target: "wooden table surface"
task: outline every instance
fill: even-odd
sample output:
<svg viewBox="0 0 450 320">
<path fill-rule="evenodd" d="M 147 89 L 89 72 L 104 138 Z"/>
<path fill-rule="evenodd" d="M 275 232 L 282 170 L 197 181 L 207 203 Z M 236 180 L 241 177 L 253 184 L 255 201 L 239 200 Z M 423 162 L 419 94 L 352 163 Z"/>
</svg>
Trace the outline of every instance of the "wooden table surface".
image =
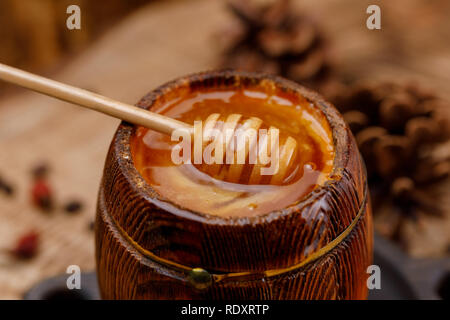
<svg viewBox="0 0 450 320">
<path fill-rule="evenodd" d="M 33 284 L 46 277 L 65 272 L 67 266 L 75 264 L 85 271 L 95 269 L 93 232 L 87 226 L 94 218 L 97 191 L 102 173 L 104 159 L 111 139 L 119 122 L 106 116 L 30 92 L 21 91 L 0 101 L 0 175 L 13 183 L 17 192 L 12 199 L 0 194 L 0 248 L 9 248 L 19 235 L 31 229 L 39 230 L 42 240 L 39 253 L 33 260 L 20 262 L 14 260 L 0 252 L 0 299 L 18 299 Z M 188 1 L 168 1 L 151 4 L 128 17 L 80 55 L 71 60 L 60 72 L 51 76 L 55 79 L 88 89 L 128 103 L 135 103 L 146 93 L 160 84 L 185 74 L 214 68 L 217 64 L 220 50 L 215 41 L 215 34 L 231 20 L 222 0 L 192 0 Z M 419 79 L 449 98 L 450 58 L 448 43 L 450 30 L 448 21 L 449 5 L 442 1 L 425 6 L 425 1 L 405 0 L 391 4 L 382 0 L 383 30 L 371 32 L 365 28 L 365 8 L 374 1 L 336 0 L 317 1 L 309 0 L 295 3 L 317 17 L 331 38 L 341 73 L 366 78 L 388 76 Z M 41 161 L 47 161 L 51 166 L 50 178 L 58 205 L 73 197 L 78 197 L 86 204 L 82 214 L 70 216 L 58 210 L 47 216 L 30 206 L 29 191 L 31 184 L 30 167 Z M 450 243 L 449 238 L 432 236 L 450 231 L 450 220 L 447 216 L 444 223 L 436 219 L 426 223 L 417 243 L 427 241 L 427 246 L 419 247 L 415 255 L 433 255 Z M 417 36 L 422 39 L 418 47 Z"/>
</svg>

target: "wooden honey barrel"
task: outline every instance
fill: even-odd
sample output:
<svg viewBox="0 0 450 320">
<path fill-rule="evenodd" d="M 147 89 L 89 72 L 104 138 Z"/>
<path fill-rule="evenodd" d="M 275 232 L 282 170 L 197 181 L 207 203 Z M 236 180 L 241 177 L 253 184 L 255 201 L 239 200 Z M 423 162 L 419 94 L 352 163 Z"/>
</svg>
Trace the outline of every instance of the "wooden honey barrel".
<svg viewBox="0 0 450 320">
<path fill-rule="evenodd" d="M 365 170 L 352 134 L 336 109 L 317 94 L 293 82 L 272 76 L 227 70 L 202 73 L 181 78 L 162 86 L 151 92 L 138 103 L 139 107 L 150 109 L 180 94 L 206 88 L 218 87 L 233 90 L 237 88 L 258 87 L 267 90 L 277 89 L 305 100 L 324 115 L 330 127 L 335 154 L 330 178 L 297 202 L 282 209 L 251 217 L 223 217 L 195 212 L 182 207 L 159 195 L 137 170 L 133 161 L 130 141 L 137 130 L 133 125 L 122 123 L 115 134 L 108 153 L 99 194 L 96 224 L 96 262 L 101 296 L 105 299 L 365 299 L 367 295 L 367 267 L 372 263 L 372 222 Z"/>
</svg>

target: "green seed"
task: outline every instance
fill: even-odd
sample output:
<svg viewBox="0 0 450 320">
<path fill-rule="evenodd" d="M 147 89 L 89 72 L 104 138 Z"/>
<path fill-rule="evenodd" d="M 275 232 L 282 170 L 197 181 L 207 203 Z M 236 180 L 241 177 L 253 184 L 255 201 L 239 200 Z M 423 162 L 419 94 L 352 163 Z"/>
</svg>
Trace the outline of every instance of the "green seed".
<svg viewBox="0 0 450 320">
<path fill-rule="evenodd" d="M 200 289 L 200 290 L 208 288 L 211 285 L 212 281 L 212 276 L 205 270 L 201 268 L 193 268 L 189 273 L 189 281 L 196 289 Z"/>
</svg>

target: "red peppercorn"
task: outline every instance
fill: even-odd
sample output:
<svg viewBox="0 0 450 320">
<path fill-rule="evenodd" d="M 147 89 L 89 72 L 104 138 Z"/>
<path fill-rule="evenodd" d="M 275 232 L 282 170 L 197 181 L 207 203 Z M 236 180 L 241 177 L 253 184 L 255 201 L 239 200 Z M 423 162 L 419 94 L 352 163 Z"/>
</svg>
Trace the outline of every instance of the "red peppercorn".
<svg viewBox="0 0 450 320">
<path fill-rule="evenodd" d="M 17 258 L 24 259 L 28 259 L 34 257 L 37 252 L 38 247 L 39 243 L 39 234 L 34 231 L 30 231 L 20 237 L 14 247 L 11 251 L 11 254 Z"/>
<path fill-rule="evenodd" d="M 51 210 L 53 206 L 53 202 L 51 189 L 46 181 L 42 179 L 39 179 L 34 182 L 32 189 L 32 198 L 33 204 L 42 209 L 47 210 Z"/>
</svg>

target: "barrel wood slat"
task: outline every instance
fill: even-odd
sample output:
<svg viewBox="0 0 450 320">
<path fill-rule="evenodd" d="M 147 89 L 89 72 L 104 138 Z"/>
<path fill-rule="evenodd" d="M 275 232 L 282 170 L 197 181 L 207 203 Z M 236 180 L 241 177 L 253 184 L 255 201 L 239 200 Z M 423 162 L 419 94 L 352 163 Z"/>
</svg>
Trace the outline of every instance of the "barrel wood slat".
<svg viewBox="0 0 450 320">
<path fill-rule="evenodd" d="M 331 179 L 308 195 L 299 203 L 283 210 L 254 217 L 226 218 L 189 212 L 159 196 L 135 169 L 130 149 L 130 138 L 136 128 L 124 123 L 120 126 L 112 142 L 107 158 L 99 196 L 96 236 L 97 250 L 97 269 L 102 296 L 108 299 L 229 299 L 363 299 L 367 296 L 366 269 L 372 259 L 372 222 L 365 181 L 365 174 L 355 142 L 349 130 L 333 107 L 316 94 L 287 80 L 254 74 L 225 71 L 197 74 L 171 82 L 153 91 L 139 102 L 139 107 L 150 108 L 178 90 L 195 90 L 203 86 L 214 87 L 265 86 L 269 83 L 304 97 L 322 110 L 331 126 L 336 153 Z M 198 267 L 208 271 L 206 285 L 196 282 L 192 269 Z"/>
</svg>

